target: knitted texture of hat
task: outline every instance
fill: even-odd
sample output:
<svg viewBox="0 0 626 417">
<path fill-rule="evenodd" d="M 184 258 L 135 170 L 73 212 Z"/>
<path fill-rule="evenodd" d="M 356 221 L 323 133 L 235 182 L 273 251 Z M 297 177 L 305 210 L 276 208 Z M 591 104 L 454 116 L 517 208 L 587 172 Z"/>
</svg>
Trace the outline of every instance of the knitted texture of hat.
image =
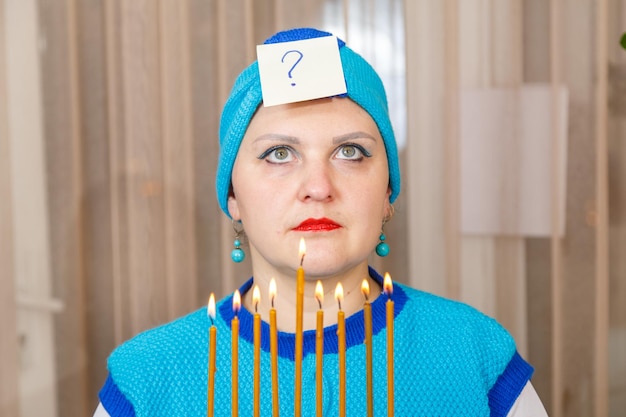
<svg viewBox="0 0 626 417">
<path fill-rule="evenodd" d="M 217 200 L 222 210 L 229 216 L 227 201 L 231 183 L 232 169 L 241 143 L 251 120 L 262 101 L 261 86 L 257 60 L 242 72 L 236 80 L 223 109 L 219 128 L 220 150 L 216 180 Z M 389 201 L 394 202 L 400 191 L 400 168 L 396 140 L 389 116 L 386 94 L 382 81 L 368 62 L 338 39 L 338 44 L 347 90 L 346 96 L 361 106 L 375 121 L 385 144 L 389 171 L 389 182 L 392 192 Z M 267 44 L 293 41 L 333 35 L 329 33 L 309 28 L 298 28 L 277 33 L 263 43 Z"/>
</svg>

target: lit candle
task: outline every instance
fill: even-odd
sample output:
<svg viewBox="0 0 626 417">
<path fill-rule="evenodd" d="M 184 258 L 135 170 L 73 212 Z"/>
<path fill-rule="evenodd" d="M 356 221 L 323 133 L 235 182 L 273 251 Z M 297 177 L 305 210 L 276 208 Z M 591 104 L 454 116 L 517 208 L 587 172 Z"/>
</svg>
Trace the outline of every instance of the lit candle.
<svg viewBox="0 0 626 417">
<path fill-rule="evenodd" d="M 365 300 L 363 309 L 364 313 L 365 348 L 366 352 L 366 389 L 367 417 L 373 417 L 373 372 L 372 368 L 373 358 L 372 333 L 372 314 L 371 305 L 369 302 L 369 298 L 370 290 L 368 280 L 364 279 L 361 286 L 361 291 L 364 296 Z"/>
<path fill-rule="evenodd" d="M 253 325 L 254 357 L 254 380 L 253 391 L 254 417 L 260 417 L 260 356 L 261 334 L 261 320 L 260 315 L 258 312 L 258 305 L 260 301 L 260 290 L 256 284 L 253 291 L 253 304 L 255 309 Z"/>
<path fill-rule="evenodd" d="M 303 341 L 303 311 L 305 274 L 302 266 L 306 250 L 305 241 L 301 237 L 299 248 L 300 265 L 297 270 L 296 281 L 296 324 L 295 347 L 295 387 L 294 398 L 295 402 L 294 409 L 294 417 L 301 417 L 302 373 Z"/>
<path fill-rule="evenodd" d="M 211 323 L 209 330 L 209 349 L 208 372 L 208 381 L 207 390 L 208 390 L 207 397 L 207 416 L 212 417 L 214 414 L 214 377 L 216 366 L 216 328 L 214 324 L 215 316 L 215 298 L 213 293 L 211 293 L 208 302 L 207 313 Z"/>
<path fill-rule="evenodd" d="M 315 297 L 318 301 L 319 307 L 317 314 L 316 339 L 316 403 L 317 417 L 322 417 L 323 413 L 323 382 L 322 378 L 323 374 L 323 360 L 324 338 L 324 316 L 322 308 L 323 302 L 323 295 L 324 295 L 322 283 L 318 280 L 316 284 L 315 293 Z"/>
<path fill-rule="evenodd" d="M 335 297 L 338 303 L 337 335 L 338 339 L 338 353 L 339 375 L 339 417 L 345 417 L 346 413 L 346 351 L 345 314 L 340 307 L 343 300 L 343 288 L 341 283 L 338 283 L 335 292 Z"/>
<path fill-rule="evenodd" d="M 272 378 L 273 416 L 278 417 L 279 415 L 278 366 L 278 353 L 277 330 L 276 311 L 274 307 L 274 303 L 277 292 L 275 279 L 271 278 L 269 286 L 269 294 L 271 302 L 270 315 L 270 348 L 272 372 Z"/>
<path fill-rule="evenodd" d="M 239 327 L 239 322 L 238 315 L 241 305 L 241 299 L 239 290 L 235 290 L 233 297 L 232 306 L 234 312 L 234 316 L 231 322 L 232 340 L 231 345 L 232 355 L 232 389 L 231 400 L 232 404 L 231 408 L 232 412 L 232 417 L 238 417 L 238 349 Z"/>
<path fill-rule="evenodd" d="M 392 299 L 393 287 L 390 275 L 386 272 L 383 284 L 384 291 L 388 298 L 386 305 L 387 346 L 387 360 L 388 374 L 387 378 L 388 416 L 391 417 L 394 415 L 394 342 L 394 303 Z"/>
</svg>

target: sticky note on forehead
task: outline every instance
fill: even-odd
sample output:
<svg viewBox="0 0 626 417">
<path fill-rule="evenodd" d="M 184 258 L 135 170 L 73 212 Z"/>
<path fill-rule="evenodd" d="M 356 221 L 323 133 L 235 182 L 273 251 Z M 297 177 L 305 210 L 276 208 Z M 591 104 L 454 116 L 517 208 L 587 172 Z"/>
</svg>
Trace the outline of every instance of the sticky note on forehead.
<svg viewBox="0 0 626 417">
<path fill-rule="evenodd" d="M 270 106 L 339 95 L 347 92 L 336 36 L 325 36 L 316 38 L 287 42 L 257 45 L 257 56 L 263 100 L 264 106 Z"/>
</svg>

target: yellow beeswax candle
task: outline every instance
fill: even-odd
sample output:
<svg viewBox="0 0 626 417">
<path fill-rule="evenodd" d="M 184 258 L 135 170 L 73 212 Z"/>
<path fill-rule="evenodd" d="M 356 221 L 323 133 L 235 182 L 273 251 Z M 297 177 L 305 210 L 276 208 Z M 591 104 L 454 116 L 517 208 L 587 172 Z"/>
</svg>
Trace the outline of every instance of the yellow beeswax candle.
<svg viewBox="0 0 626 417">
<path fill-rule="evenodd" d="M 392 299 L 393 287 L 390 275 L 386 272 L 383 284 L 384 291 L 388 297 L 386 304 L 386 316 L 387 338 L 387 366 L 388 374 L 387 379 L 388 417 L 393 417 L 394 413 L 394 333 L 394 303 Z"/>
<path fill-rule="evenodd" d="M 269 294 L 271 302 L 270 315 L 270 349 L 272 373 L 272 397 L 273 417 L 279 417 L 279 397 L 278 374 L 278 350 L 277 327 L 276 310 L 274 307 L 274 301 L 277 293 L 276 282 L 274 278 L 272 278 L 269 287 Z"/>
<path fill-rule="evenodd" d="M 322 417 L 323 413 L 323 361 L 324 339 L 324 314 L 322 309 L 323 301 L 323 287 L 321 281 L 316 282 L 315 296 L 319 305 L 319 309 L 317 313 L 316 332 L 316 417 Z"/>
<path fill-rule="evenodd" d="M 260 289 L 255 285 L 253 292 L 253 304 L 255 308 L 253 323 L 254 360 L 253 389 L 253 405 L 254 417 L 260 417 L 260 356 L 261 334 L 261 320 L 260 315 L 258 312 L 258 305 L 260 301 Z"/>
<path fill-rule="evenodd" d="M 305 273 L 302 266 L 306 250 L 305 242 L 302 237 L 299 247 L 300 265 L 297 270 L 296 279 L 296 323 L 295 346 L 295 368 L 294 417 L 301 417 L 302 389 L 302 368 L 303 346 L 303 314 Z"/>
<path fill-rule="evenodd" d="M 371 305 L 369 302 L 369 295 L 370 291 L 367 279 L 362 280 L 361 290 L 365 299 L 363 310 L 364 314 L 365 351 L 366 355 L 366 359 L 365 363 L 366 369 L 366 391 L 367 413 L 367 417 L 373 417 L 373 371 L 372 367 L 373 365 L 372 326 L 372 314 Z"/>
<path fill-rule="evenodd" d="M 207 313 L 210 319 L 211 324 L 209 330 L 209 348 L 208 371 L 207 396 L 207 416 L 212 417 L 214 414 L 214 386 L 216 363 L 216 344 L 217 330 L 214 324 L 215 316 L 215 298 L 213 293 L 211 293 L 209 299 L 207 309 Z"/>
<path fill-rule="evenodd" d="M 335 292 L 335 298 L 337 299 L 339 310 L 338 309 L 337 326 L 338 348 L 339 382 L 339 417 L 346 417 L 346 345 L 345 322 L 345 314 L 340 307 L 343 300 L 343 288 L 341 283 L 338 283 Z"/>
<path fill-rule="evenodd" d="M 238 349 L 239 327 L 239 322 L 238 315 L 241 305 L 241 299 L 239 291 L 237 289 L 233 296 L 233 306 L 234 316 L 231 322 L 232 341 L 231 342 L 232 372 L 231 397 L 231 413 L 232 417 L 238 417 Z"/>
</svg>

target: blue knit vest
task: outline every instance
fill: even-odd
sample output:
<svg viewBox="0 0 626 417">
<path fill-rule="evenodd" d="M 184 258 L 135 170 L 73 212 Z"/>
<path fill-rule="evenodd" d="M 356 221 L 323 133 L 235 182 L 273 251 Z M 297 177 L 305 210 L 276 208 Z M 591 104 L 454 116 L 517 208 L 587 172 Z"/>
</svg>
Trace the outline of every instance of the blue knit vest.
<svg viewBox="0 0 626 417">
<path fill-rule="evenodd" d="M 513 339 L 497 322 L 465 304 L 445 299 L 394 282 L 395 319 L 394 328 L 395 415 L 401 416 L 505 416 L 534 371 L 517 353 Z M 140 334 L 117 348 L 108 360 L 109 376 L 100 393 L 100 400 L 111 416 L 205 416 L 207 411 L 207 354 L 209 322 L 205 307 L 180 319 Z M 367 416 L 363 315 L 361 311 L 346 319 L 347 416 Z M 217 329 L 217 366 L 215 388 L 215 416 L 231 416 L 231 343 L 232 295 L 218 302 Z M 373 301 L 374 411 L 376 416 L 387 416 L 387 377 L 385 311 L 386 296 L 382 295 Z M 239 416 L 253 415 L 253 377 L 252 315 L 244 309 L 240 313 L 239 372 Z M 337 327 L 333 325 L 324 329 L 324 358 L 323 391 L 324 416 L 338 416 L 338 396 Z M 282 416 L 293 416 L 294 394 L 294 334 L 279 332 L 279 378 L 280 412 Z M 315 370 L 315 330 L 304 333 L 302 417 L 311 417 L 316 415 Z M 271 375 L 269 348 L 269 324 L 262 322 L 261 393 L 261 416 L 272 416 Z M 382 278 L 370 268 L 370 276 L 382 284 Z M 252 284 L 250 279 L 240 290 L 244 294 Z"/>
</svg>

